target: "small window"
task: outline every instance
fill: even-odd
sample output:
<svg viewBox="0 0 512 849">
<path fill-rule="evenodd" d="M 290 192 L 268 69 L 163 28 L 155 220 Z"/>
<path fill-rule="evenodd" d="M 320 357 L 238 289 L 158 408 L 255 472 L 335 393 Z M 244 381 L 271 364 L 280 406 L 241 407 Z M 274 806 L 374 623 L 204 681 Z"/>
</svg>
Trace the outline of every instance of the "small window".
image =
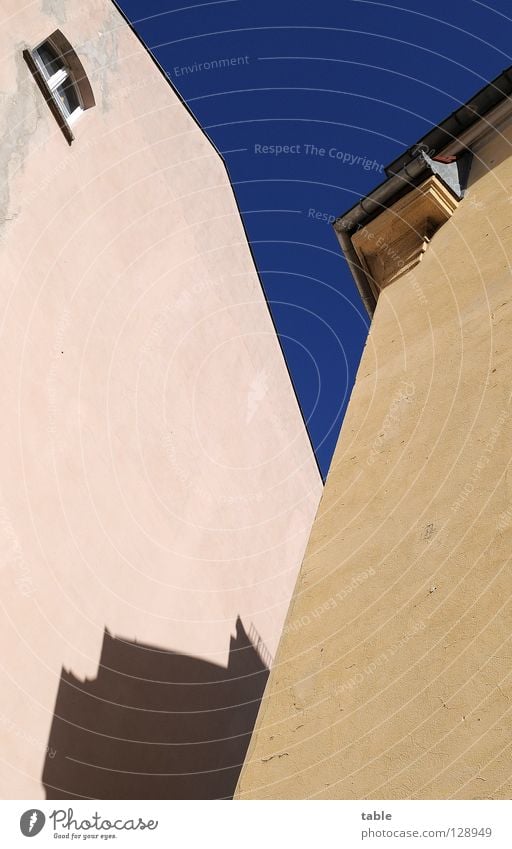
<svg viewBox="0 0 512 849">
<path fill-rule="evenodd" d="M 71 128 L 84 111 L 95 105 L 95 99 L 83 65 L 69 42 L 60 30 L 57 30 L 35 49 L 24 51 L 23 55 L 36 81 L 70 145 L 74 138 Z"/>
<path fill-rule="evenodd" d="M 70 69 L 49 40 L 35 49 L 33 54 L 37 64 L 53 96 L 65 119 L 70 126 L 82 115 L 83 109 L 78 89 L 72 76 Z"/>
</svg>

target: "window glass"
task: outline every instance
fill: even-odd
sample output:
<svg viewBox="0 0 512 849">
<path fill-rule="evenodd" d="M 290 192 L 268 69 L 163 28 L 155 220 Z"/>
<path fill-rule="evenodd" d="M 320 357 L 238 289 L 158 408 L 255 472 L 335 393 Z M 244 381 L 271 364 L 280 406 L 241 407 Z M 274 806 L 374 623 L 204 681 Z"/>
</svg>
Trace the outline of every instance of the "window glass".
<svg viewBox="0 0 512 849">
<path fill-rule="evenodd" d="M 80 105 L 79 99 L 74 85 L 71 79 L 69 78 L 54 90 L 54 96 L 64 112 L 66 116 L 70 116 Z"/>
<path fill-rule="evenodd" d="M 37 53 L 47 75 L 49 77 L 53 76 L 56 72 L 64 67 L 64 64 L 62 60 L 48 42 L 46 42 L 37 49 Z"/>
</svg>

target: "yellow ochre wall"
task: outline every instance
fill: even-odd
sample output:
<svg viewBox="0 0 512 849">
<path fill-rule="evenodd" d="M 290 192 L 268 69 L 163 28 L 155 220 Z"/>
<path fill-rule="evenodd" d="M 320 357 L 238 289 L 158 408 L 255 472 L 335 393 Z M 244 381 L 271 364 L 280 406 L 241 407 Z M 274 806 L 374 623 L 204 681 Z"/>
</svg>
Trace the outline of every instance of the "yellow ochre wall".
<svg viewBox="0 0 512 849">
<path fill-rule="evenodd" d="M 509 470 L 511 438 L 512 236 L 512 130 L 509 125 L 486 139 L 474 153 L 468 192 L 451 218 L 434 237 L 420 264 L 386 288 L 380 297 L 344 424 L 237 792 L 238 798 L 509 798 L 512 788 L 510 717 L 512 713 L 510 563 L 512 535 L 512 477 Z"/>
</svg>

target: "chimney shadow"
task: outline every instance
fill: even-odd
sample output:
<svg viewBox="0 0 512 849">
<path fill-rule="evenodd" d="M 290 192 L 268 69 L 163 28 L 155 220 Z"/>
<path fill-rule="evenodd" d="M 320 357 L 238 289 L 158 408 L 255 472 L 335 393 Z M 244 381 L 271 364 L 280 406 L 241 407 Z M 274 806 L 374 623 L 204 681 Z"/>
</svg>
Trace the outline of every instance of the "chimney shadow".
<svg viewBox="0 0 512 849">
<path fill-rule="evenodd" d="M 216 799 L 232 797 L 245 756 L 269 672 L 260 652 L 250 639 L 238 616 L 236 624 L 236 637 L 231 637 L 229 659 L 227 668 L 176 652 L 115 637 L 105 630 L 97 678 L 81 682 L 70 672 L 62 670 L 49 740 L 49 751 L 55 751 L 54 757 L 46 759 L 42 780 L 48 799 Z"/>
</svg>

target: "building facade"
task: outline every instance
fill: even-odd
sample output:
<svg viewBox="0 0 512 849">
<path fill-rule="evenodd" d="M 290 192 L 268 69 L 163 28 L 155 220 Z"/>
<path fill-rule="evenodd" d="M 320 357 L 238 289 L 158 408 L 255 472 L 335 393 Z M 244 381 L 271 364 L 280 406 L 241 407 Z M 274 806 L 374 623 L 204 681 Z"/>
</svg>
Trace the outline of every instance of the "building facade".
<svg viewBox="0 0 512 849">
<path fill-rule="evenodd" d="M 3 371 L 0 476 L 0 639 L 2 651 L 0 795 L 4 798 L 72 797 L 154 798 L 231 796 L 323 487 L 255 267 L 223 161 L 111 0 L 43 0 L 27 5 L 1 0 L 2 123 L 5 129 L 0 146 L 0 257 L 3 289 L 0 340 Z"/>
<path fill-rule="evenodd" d="M 239 785 L 238 798 L 509 799 L 512 791 L 510 748 L 512 681 L 510 670 L 512 501 L 511 453 L 512 433 L 510 336 L 512 328 L 512 73 L 508 70 L 388 167 L 386 181 L 333 225 L 373 321 L 353 392 Z"/>
</svg>

